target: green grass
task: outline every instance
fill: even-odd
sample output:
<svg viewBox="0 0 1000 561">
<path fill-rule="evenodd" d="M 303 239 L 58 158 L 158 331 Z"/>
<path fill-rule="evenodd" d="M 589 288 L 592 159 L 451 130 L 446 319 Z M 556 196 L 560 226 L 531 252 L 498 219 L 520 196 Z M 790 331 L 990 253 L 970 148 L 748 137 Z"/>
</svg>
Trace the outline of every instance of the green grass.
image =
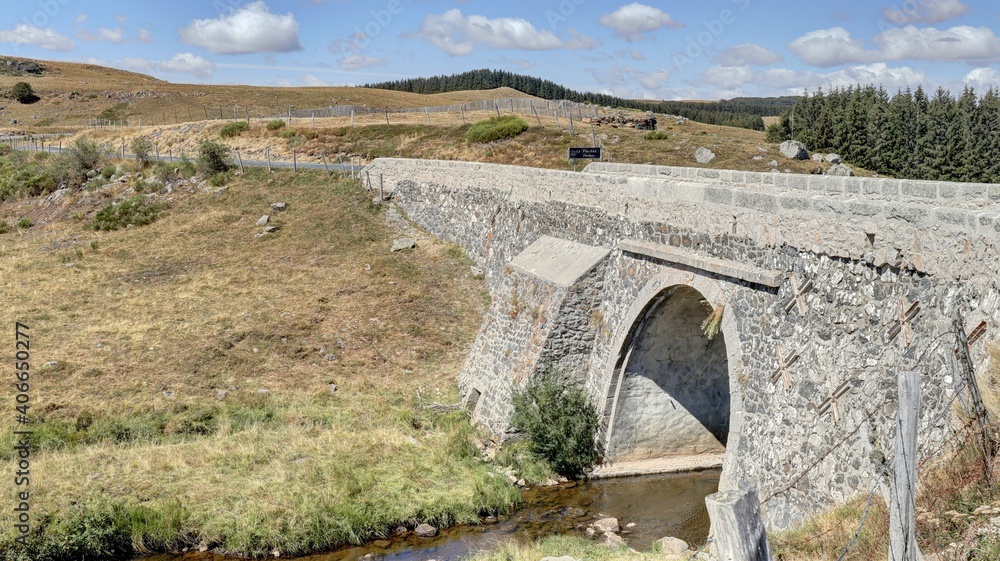
<svg viewBox="0 0 1000 561">
<path fill-rule="evenodd" d="M 484 514 L 507 512 L 519 502 L 520 494 L 468 444 L 474 433 L 464 413 L 437 414 L 420 409 L 417 393 L 441 402 L 458 401 L 455 378 L 484 313 L 482 283 L 471 278 L 468 259 L 449 244 L 430 242 L 405 255 L 388 253 L 394 234 L 356 181 L 331 181 L 323 172 L 268 172 L 253 169 L 232 178 L 226 195 L 173 193 L 170 213 L 145 227 L 105 231 L 80 229 L 82 208 L 23 235 L 5 237 L 0 276 L 24 270 L 23 282 L 11 287 L 10 315 L 54 328 L 44 354 L 59 363 L 38 373 L 32 423 L 35 429 L 32 470 L 34 531 L 28 549 L 15 548 L 11 509 L 0 510 L 0 559 L 26 561 L 103 558 L 182 549 L 201 543 L 240 556 L 299 555 L 385 536 L 397 525 L 475 523 Z M 289 203 L 279 234 L 256 239 L 254 223 L 278 199 Z M 12 471 L 12 418 L 0 418 L 0 470 Z M 73 236 L 76 249 L 51 252 L 52 241 Z"/>
<path fill-rule="evenodd" d="M 274 119 L 276 120 L 269 121 L 266 125 L 267 130 L 271 131 L 275 131 L 283 128 L 286 126 L 286 122 L 281 119 Z"/>
<path fill-rule="evenodd" d="M 525 544 L 512 541 L 500 544 L 495 550 L 470 557 L 470 561 L 536 561 L 544 557 L 558 557 L 569 556 L 579 560 L 596 561 L 626 561 L 665 560 L 664 556 L 657 551 L 643 552 L 635 552 L 626 547 L 616 549 L 603 546 L 598 542 L 572 536 L 552 536 L 533 543 Z"/>
<path fill-rule="evenodd" d="M 644 139 L 649 140 L 666 140 L 670 138 L 670 135 L 665 131 L 660 131 L 649 131 L 644 135 Z"/>
<path fill-rule="evenodd" d="M 89 226 L 92 230 L 105 231 L 111 231 L 130 226 L 144 226 L 155 221 L 159 218 L 162 211 L 166 208 L 166 204 L 161 202 L 148 202 L 144 196 L 136 195 L 118 203 L 111 204 L 99 211 Z"/>
<path fill-rule="evenodd" d="M 512 138 L 517 136 L 528 129 L 528 123 L 523 119 L 515 115 L 504 115 L 495 117 L 482 121 L 473 124 L 466 133 L 466 141 L 473 143 L 485 143 Z"/>
<path fill-rule="evenodd" d="M 246 131 L 248 127 L 247 123 L 243 121 L 237 121 L 224 125 L 220 130 L 220 137 L 225 138 L 230 138 L 235 136 L 239 136 L 242 132 Z"/>
</svg>

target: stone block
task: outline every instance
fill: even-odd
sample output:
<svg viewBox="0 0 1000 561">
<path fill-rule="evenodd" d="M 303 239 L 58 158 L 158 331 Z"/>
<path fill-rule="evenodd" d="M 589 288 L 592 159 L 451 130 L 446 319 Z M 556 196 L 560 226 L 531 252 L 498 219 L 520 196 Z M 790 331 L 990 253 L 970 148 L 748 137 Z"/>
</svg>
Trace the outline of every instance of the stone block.
<svg viewBox="0 0 1000 561">
<path fill-rule="evenodd" d="M 995 202 L 1000 202 L 1000 184 L 989 185 L 988 192 L 988 197 L 990 201 Z"/>
<path fill-rule="evenodd" d="M 818 196 L 812 198 L 812 206 L 814 211 L 821 212 L 827 212 L 839 214 L 848 214 L 848 202 L 840 199 L 826 196 Z"/>
<path fill-rule="evenodd" d="M 848 201 L 848 211 L 852 214 L 859 216 L 873 217 L 879 215 L 883 210 L 882 205 L 875 203 L 864 201 Z"/>
<path fill-rule="evenodd" d="M 711 535 L 715 538 L 712 546 L 713 552 L 717 559 L 728 561 L 771 561 L 771 555 L 756 488 L 718 492 L 705 498 L 711 524 Z"/>
<path fill-rule="evenodd" d="M 699 168 L 697 174 L 698 178 L 719 179 L 720 175 L 718 170 Z"/>
<path fill-rule="evenodd" d="M 956 225 L 960 226 L 965 225 L 968 221 L 968 211 L 962 209 L 958 209 L 945 207 L 938 207 L 933 210 L 934 219 L 949 225 Z"/>
<path fill-rule="evenodd" d="M 570 286 L 592 269 L 610 253 L 610 249 L 591 246 L 548 236 L 542 236 L 513 259 L 511 265 L 516 268 L 564 287 Z"/>
<path fill-rule="evenodd" d="M 811 209 L 811 203 L 810 199 L 804 196 L 789 194 L 784 194 L 779 196 L 781 208 L 791 210 L 797 210 L 802 211 Z"/>
<path fill-rule="evenodd" d="M 959 184 L 959 197 L 966 200 L 984 200 L 988 199 L 989 185 L 985 184 Z"/>
<path fill-rule="evenodd" d="M 785 177 L 786 188 L 802 191 L 809 191 L 809 176 L 800 174 L 791 174 Z"/>
<path fill-rule="evenodd" d="M 900 186 L 900 193 L 902 197 L 929 199 L 933 199 L 937 198 L 937 182 L 926 181 L 903 180 Z"/>
<path fill-rule="evenodd" d="M 777 198 L 775 195 L 757 192 L 745 191 L 735 191 L 733 194 L 733 205 L 740 206 L 766 212 L 774 212 L 778 209 Z"/>
<path fill-rule="evenodd" d="M 930 213 L 928 208 L 915 205 L 903 204 L 894 204 L 886 206 L 885 210 L 886 218 L 896 220 L 900 220 L 911 223 L 919 223 L 926 219 Z"/>
<path fill-rule="evenodd" d="M 942 182 L 938 184 L 938 197 L 940 198 L 953 199 L 958 197 L 960 192 L 960 184 L 949 182 Z"/>
<path fill-rule="evenodd" d="M 730 188 L 718 187 L 706 187 L 704 190 L 704 198 L 705 202 L 724 204 L 733 204 L 734 194 L 734 190 Z"/>
</svg>

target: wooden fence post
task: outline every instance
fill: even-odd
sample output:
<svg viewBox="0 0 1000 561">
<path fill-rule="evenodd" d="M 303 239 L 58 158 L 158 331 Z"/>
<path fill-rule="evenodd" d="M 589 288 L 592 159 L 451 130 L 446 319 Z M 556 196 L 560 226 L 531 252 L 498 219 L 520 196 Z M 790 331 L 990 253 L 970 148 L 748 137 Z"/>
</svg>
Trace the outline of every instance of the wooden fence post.
<svg viewBox="0 0 1000 561">
<path fill-rule="evenodd" d="M 713 547 L 716 558 L 728 561 L 772 561 L 764 523 L 760 511 L 760 506 L 756 487 L 731 491 L 720 492 L 707 496 L 705 500 L 711 523 L 711 535 Z"/>
<path fill-rule="evenodd" d="M 294 149 L 292 150 L 293 162 L 293 173 L 298 171 L 297 170 L 297 162 L 296 153 Z"/>
<path fill-rule="evenodd" d="M 267 162 L 267 168 L 269 173 L 271 173 L 272 172 L 270 155 L 269 151 L 269 147 L 268 146 L 265 150 L 265 154 Z"/>
<path fill-rule="evenodd" d="M 325 154 L 321 154 L 322 159 L 327 175 L 330 175 L 330 171 L 325 156 Z"/>
<path fill-rule="evenodd" d="M 920 556 L 915 536 L 915 505 L 917 450 L 917 439 L 921 393 L 919 371 L 903 371 L 898 374 L 898 406 L 895 445 L 895 457 L 893 461 L 893 478 L 890 505 L 890 542 L 889 561 L 916 561 Z"/>
<path fill-rule="evenodd" d="M 242 159 L 239 151 L 237 149 L 235 152 L 237 156 L 241 174 L 244 173 L 244 167 Z"/>
</svg>

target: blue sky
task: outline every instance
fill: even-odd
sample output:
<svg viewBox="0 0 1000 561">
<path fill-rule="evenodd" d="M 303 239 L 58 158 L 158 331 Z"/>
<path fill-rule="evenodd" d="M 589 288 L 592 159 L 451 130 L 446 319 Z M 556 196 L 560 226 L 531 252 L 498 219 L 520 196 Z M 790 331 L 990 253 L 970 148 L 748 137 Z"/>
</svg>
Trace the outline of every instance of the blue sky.
<svg viewBox="0 0 1000 561">
<path fill-rule="evenodd" d="M 583 0 L 373 0 L 175 0 L 171 2 L 36 0 L 8 2 L 0 16 L 0 53 L 49 60 L 88 62 L 147 73 L 173 82 L 268 85 L 347 85 L 407 77 L 449 74 L 488 66 L 543 77 L 575 89 L 648 99 L 716 99 L 744 95 L 779 95 L 857 83 L 883 84 L 892 91 L 904 86 L 947 87 L 955 91 L 968 84 L 979 90 L 1000 85 L 1000 6 L 994 0 L 792 1 L 743 0 L 643 2 Z"/>
</svg>

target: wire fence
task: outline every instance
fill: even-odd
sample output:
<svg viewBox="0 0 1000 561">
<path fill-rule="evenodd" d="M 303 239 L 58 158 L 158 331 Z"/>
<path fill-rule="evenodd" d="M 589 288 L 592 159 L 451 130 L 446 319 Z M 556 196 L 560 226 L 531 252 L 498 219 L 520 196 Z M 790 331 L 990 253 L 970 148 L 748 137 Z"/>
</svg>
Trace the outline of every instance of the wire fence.
<svg viewBox="0 0 1000 561">
<path fill-rule="evenodd" d="M 921 451 L 915 462 L 918 486 L 916 535 L 924 554 L 937 553 L 941 559 L 985 559 L 994 557 L 976 557 L 976 526 L 988 523 L 989 516 L 1000 514 L 1000 495 L 992 484 L 991 468 L 997 445 L 992 428 L 986 419 L 965 334 L 958 318 L 953 328 L 937 335 L 910 364 L 910 370 L 927 369 L 927 358 L 944 356 L 959 381 L 953 394 L 934 417 L 923 423 L 917 435 L 923 440 L 958 416 L 964 421 L 950 428 L 950 434 L 931 449 Z M 891 476 L 900 463 L 887 454 L 867 491 L 860 499 L 838 508 L 828 521 L 817 523 L 811 535 L 795 534 L 785 545 L 797 551 L 814 551 L 841 560 L 887 559 L 890 533 L 888 495 Z M 824 462 L 846 444 L 861 445 L 857 437 L 876 414 L 899 409 L 896 392 L 889 392 L 881 401 L 867 408 L 862 421 L 793 478 L 787 486 L 773 491 L 761 500 L 762 506 L 790 492 L 819 469 Z M 845 534 L 851 537 L 846 543 L 842 541 Z M 954 358 L 948 357 L 954 348 Z M 947 462 L 943 472 L 942 461 Z"/>
</svg>

